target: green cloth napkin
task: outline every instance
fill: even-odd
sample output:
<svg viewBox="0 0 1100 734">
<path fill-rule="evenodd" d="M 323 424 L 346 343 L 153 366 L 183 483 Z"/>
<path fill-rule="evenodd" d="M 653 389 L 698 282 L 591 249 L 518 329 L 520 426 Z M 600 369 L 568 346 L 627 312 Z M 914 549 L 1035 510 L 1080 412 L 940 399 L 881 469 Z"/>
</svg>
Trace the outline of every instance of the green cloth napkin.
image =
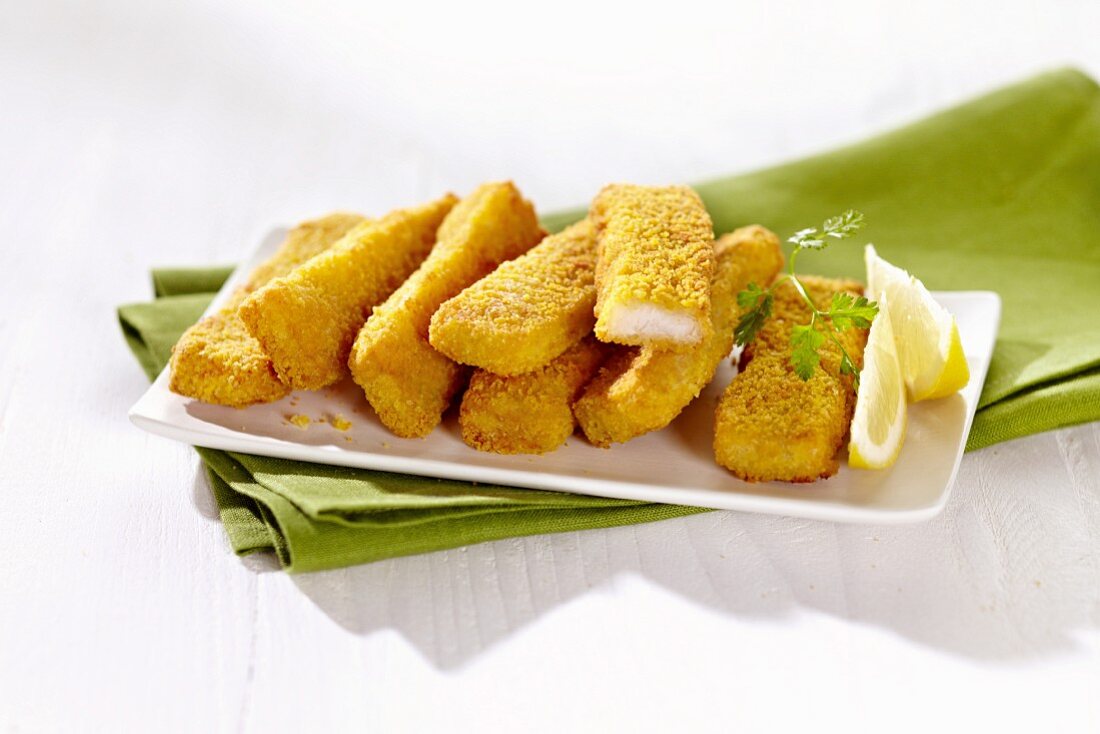
<svg viewBox="0 0 1100 734">
<path fill-rule="evenodd" d="M 198 448 L 233 550 L 242 555 L 263 550 L 273 550 L 287 570 L 296 572 L 327 569 L 509 537 L 641 523 L 701 512 L 700 508 L 666 505 L 460 482 L 291 461 Z M 172 347 L 182 332 L 200 317 L 231 270 L 227 268 L 156 270 L 153 275 L 156 301 L 119 307 L 119 318 L 126 341 L 151 381 L 168 362 Z"/>
<path fill-rule="evenodd" d="M 749 222 L 760 222 L 785 235 L 850 207 L 864 211 L 869 223 L 864 232 L 886 258 L 915 272 L 933 289 L 990 289 L 1001 294 L 1004 306 L 1000 335 L 967 449 L 1100 417 L 1100 329 L 1092 317 L 1100 311 L 1100 88 L 1081 72 L 1066 70 L 1042 75 L 871 140 L 805 160 L 698 185 L 720 233 Z M 645 522 L 698 512 L 698 508 L 642 503 L 463 483 L 303 463 L 200 449 L 230 542 L 239 554 L 272 549 L 291 572 L 325 569 L 507 537 Z M 199 317 L 230 269 L 155 271 L 156 301 L 120 307 L 119 316 L 128 343 L 150 379 L 161 370 L 178 335 Z M 861 277 L 862 249 L 840 242 L 817 260 L 810 254 L 801 264 L 806 271 Z M 584 214 L 579 210 L 546 217 L 546 227 L 556 230 Z"/>
</svg>

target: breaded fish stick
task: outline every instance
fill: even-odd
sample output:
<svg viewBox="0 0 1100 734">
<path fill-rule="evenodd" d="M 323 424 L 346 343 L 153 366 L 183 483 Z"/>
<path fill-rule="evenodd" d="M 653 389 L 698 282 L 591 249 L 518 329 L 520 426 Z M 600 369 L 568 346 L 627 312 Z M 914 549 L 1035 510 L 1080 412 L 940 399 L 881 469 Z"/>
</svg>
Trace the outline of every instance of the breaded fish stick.
<svg viewBox="0 0 1100 734">
<path fill-rule="evenodd" d="M 811 313 L 789 280 L 777 289 L 772 316 L 742 356 L 742 369 L 726 389 L 717 406 L 714 446 L 716 461 L 744 481 L 809 482 L 834 475 L 839 467 L 838 454 L 848 431 L 855 403 L 851 376 L 839 373 L 840 351 L 829 339 L 821 349 L 821 366 L 808 381 L 803 381 L 789 364 L 791 330 L 793 325 L 807 323 Z M 862 287 L 856 282 L 802 276 L 807 292 L 820 308 L 827 308 L 833 294 L 841 290 L 860 295 Z M 860 367 L 868 330 L 852 328 L 840 333 L 841 343 Z"/>
<path fill-rule="evenodd" d="M 372 314 L 356 337 L 348 365 L 355 380 L 386 427 L 400 437 L 424 437 L 434 429 L 466 375 L 467 369 L 432 348 L 428 341 L 429 322 L 438 306 L 493 270 L 499 263 L 526 252 L 544 236 L 533 207 L 510 182 L 483 185 L 453 208 L 439 229 L 438 243 L 419 269 Z"/>
<path fill-rule="evenodd" d="M 506 263 L 441 305 L 432 317 L 429 334 L 431 346 L 456 361 L 501 375 L 514 375 L 530 371 L 547 364 L 592 330 L 595 295 L 594 275 L 596 246 L 593 229 L 587 219 L 547 238 L 524 255 Z"/>
<path fill-rule="evenodd" d="M 272 257 L 256 268 L 242 287 L 233 294 L 223 308 L 192 326 L 180 337 L 172 352 L 170 388 L 173 392 L 209 403 L 241 407 L 251 404 L 278 400 L 290 391 L 278 378 L 270 359 L 247 330 L 237 314 L 238 305 L 252 292 L 273 279 L 284 275 L 332 245 L 364 219 L 359 214 L 335 213 L 319 219 L 302 223 L 288 233 L 287 238 Z"/>
<path fill-rule="evenodd" d="M 711 380 L 719 364 L 731 351 L 739 314 L 736 295 L 751 283 L 769 283 L 782 268 L 783 258 L 777 236 L 761 226 L 749 226 L 724 236 L 715 244 L 716 264 L 712 285 L 711 332 L 701 344 L 687 351 L 674 351 L 649 347 L 620 349 L 603 367 L 574 406 L 577 418 L 589 441 L 598 446 L 606 447 L 664 427 L 679 415 Z"/>
<path fill-rule="evenodd" d="M 684 186 L 656 187 L 615 184 L 606 186 L 593 201 L 590 211 L 598 236 L 596 336 L 603 341 L 631 345 L 685 348 L 701 343 L 710 331 L 710 283 L 713 272 L 713 225 L 703 203 L 693 190 Z"/>
<path fill-rule="evenodd" d="M 354 338 L 375 305 L 384 300 L 416 269 L 432 249 L 440 224 L 458 200 L 451 194 L 441 199 L 418 207 L 394 211 L 379 220 L 358 225 L 330 249 L 281 278 L 277 278 L 248 297 L 240 306 L 238 315 L 272 361 L 280 380 L 292 389 L 320 389 L 336 382 L 347 373 L 347 360 Z"/>
<path fill-rule="evenodd" d="M 459 420 L 464 442 L 477 450 L 505 454 L 541 454 L 558 449 L 573 433 L 576 425 L 571 405 L 579 391 L 595 372 L 611 348 L 590 336 L 585 338 L 541 368 L 520 375 L 500 376 L 481 369 L 475 372 L 462 399 Z"/>
</svg>

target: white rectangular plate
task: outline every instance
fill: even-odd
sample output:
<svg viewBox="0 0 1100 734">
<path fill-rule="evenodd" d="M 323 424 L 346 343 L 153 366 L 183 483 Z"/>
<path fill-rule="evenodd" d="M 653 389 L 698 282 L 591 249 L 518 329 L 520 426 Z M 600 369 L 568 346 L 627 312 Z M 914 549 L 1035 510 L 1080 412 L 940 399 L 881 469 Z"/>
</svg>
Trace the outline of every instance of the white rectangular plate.
<svg viewBox="0 0 1100 734">
<path fill-rule="evenodd" d="M 575 436 L 559 451 L 540 456 L 505 456 L 478 452 L 463 443 L 453 414 L 427 439 L 399 439 L 388 432 L 373 415 L 360 390 L 350 380 L 325 391 L 296 393 L 278 402 L 241 409 L 210 405 L 176 395 L 168 389 L 168 369 L 164 370 L 130 411 L 131 420 L 144 430 L 193 445 L 296 460 L 435 477 L 647 501 L 776 514 L 837 521 L 875 523 L 915 522 L 935 516 L 945 505 L 959 465 L 993 349 L 1001 312 L 1000 298 L 993 292 L 937 292 L 934 297 L 955 315 L 971 372 L 971 382 L 958 396 L 911 405 L 907 439 L 896 465 L 885 471 L 850 470 L 844 462 L 837 476 L 805 485 L 741 482 L 714 463 L 712 452 L 713 412 L 717 399 L 736 371 L 727 359 L 708 389 L 667 428 L 604 451 Z M 254 267 L 268 257 L 284 236 L 285 230 L 270 232 L 252 257 L 235 272 L 210 307 L 215 310 Z M 328 421 L 340 413 L 353 423 L 347 432 L 336 431 Z M 316 421 L 304 429 L 287 422 L 292 414 L 306 415 Z"/>
</svg>

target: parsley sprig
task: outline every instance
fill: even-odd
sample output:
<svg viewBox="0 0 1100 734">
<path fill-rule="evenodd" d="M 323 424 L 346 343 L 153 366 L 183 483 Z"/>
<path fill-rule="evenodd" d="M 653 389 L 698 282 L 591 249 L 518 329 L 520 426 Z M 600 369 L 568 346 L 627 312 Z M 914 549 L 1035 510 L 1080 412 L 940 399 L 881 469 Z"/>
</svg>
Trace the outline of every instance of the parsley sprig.
<svg viewBox="0 0 1100 734">
<path fill-rule="evenodd" d="M 789 280 L 810 309 L 810 322 L 792 327 L 790 341 L 791 351 L 790 362 L 797 375 L 803 380 L 809 380 L 821 362 L 820 350 L 828 339 L 839 348 L 841 356 L 840 373 L 852 375 L 855 389 L 859 388 L 859 369 L 839 338 L 840 333 L 852 327 L 867 328 L 879 310 L 877 304 L 861 296 L 857 297 L 847 293 L 835 293 L 827 310 L 819 310 L 795 272 L 797 257 L 804 250 L 823 250 L 834 240 L 846 239 L 854 236 L 864 224 L 864 214 L 854 210 L 848 210 L 839 216 L 826 219 L 820 229 L 816 227 L 800 230 L 787 240 L 795 246 L 788 262 L 788 271 L 765 289 L 754 283 L 738 294 L 737 301 L 743 312 L 735 331 L 736 343 L 741 346 L 751 343 L 771 315 L 776 287 Z"/>
</svg>

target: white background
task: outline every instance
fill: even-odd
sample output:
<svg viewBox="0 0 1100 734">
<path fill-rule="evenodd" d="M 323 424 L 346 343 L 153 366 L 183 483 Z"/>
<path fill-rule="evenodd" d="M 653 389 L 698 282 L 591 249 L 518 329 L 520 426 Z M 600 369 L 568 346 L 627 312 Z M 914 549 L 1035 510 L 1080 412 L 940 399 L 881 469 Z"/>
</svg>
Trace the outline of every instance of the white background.
<svg viewBox="0 0 1100 734">
<path fill-rule="evenodd" d="M 939 519 L 913 527 L 861 527 L 722 512 L 645 526 L 513 540 L 294 578 L 262 559 L 240 560 L 230 553 L 193 451 L 131 428 L 124 414 L 146 385 L 117 332 L 114 305 L 147 298 L 150 266 L 234 261 L 268 228 L 343 207 L 374 213 L 494 178 L 511 177 L 545 210 L 584 202 L 607 180 L 690 181 L 766 164 L 851 140 L 1044 68 L 1070 63 L 1100 74 L 1098 4 L 1054 2 L 617 3 L 476 4 L 248 2 L 0 2 L 0 730 L 53 731 L 595 730 L 1097 731 L 1100 721 L 1100 430 L 1096 424 L 1024 439 L 966 456 L 951 504 Z"/>
</svg>

